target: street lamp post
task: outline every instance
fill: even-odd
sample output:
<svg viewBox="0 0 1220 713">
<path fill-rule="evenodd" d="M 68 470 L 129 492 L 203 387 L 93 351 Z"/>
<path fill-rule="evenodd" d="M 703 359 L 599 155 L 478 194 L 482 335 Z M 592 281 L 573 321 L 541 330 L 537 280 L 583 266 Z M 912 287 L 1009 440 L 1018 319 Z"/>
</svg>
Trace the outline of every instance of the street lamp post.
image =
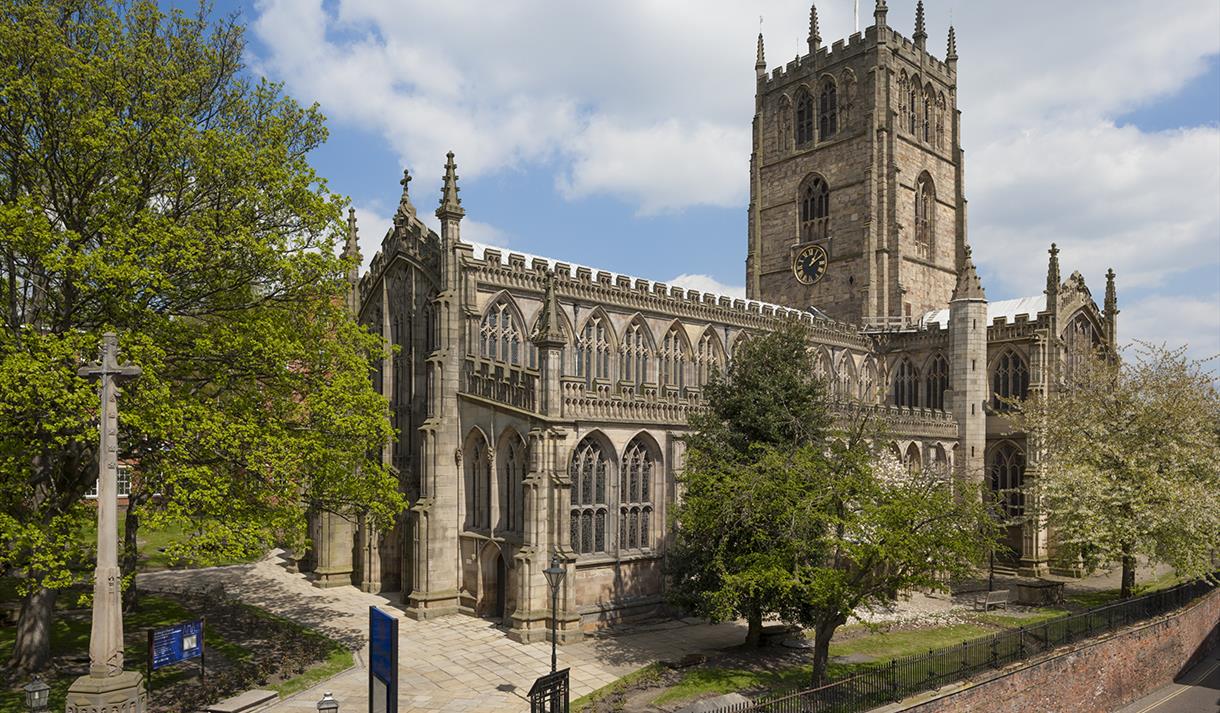
<svg viewBox="0 0 1220 713">
<path fill-rule="evenodd" d="M 316 707 L 319 713 L 338 713 L 339 709 L 339 703 L 333 696 L 331 692 L 327 691 L 322 698 L 317 702 Z"/>
<path fill-rule="evenodd" d="M 555 673 L 557 660 L 556 653 L 557 631 L 557 600 L 560 586 L 567 572 L 562 565 L 558 554 L 553 554 L 549 567 L 542 571 L 551 590 L 552 606 L 551 629 L 552 655 L 551 660 L 551 673 Z"/>
</svg>

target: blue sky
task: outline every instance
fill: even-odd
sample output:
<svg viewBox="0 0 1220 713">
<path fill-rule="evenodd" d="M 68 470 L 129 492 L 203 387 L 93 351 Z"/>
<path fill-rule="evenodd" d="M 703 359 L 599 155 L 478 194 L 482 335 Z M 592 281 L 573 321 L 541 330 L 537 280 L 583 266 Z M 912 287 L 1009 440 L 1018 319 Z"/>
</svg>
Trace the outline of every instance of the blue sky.
<svg viewBox="0 0 1220 713">
<path fill-rule="evenodd" d="M 402 167 L 411 168 L 413 200 L 423 216 L 432 214 L 447 149 L 457 152 L 467 237 L 670 283 L 682 275 L 690 287 L 735 292 L 743 285 L 750 116 L 753 108 L 754 42 L 761 13 L 770 67 L 789 61 L 805 44 L 809 5 L 789 0 L 639 0 L 594 4 L 542 0 L 418 2 L 414 0 L 245 0 L 218 3 L 218 11 L 238 10 L 250 26 L 247 59 L 252 71 L 282 82 L 302 102 L 318 101 L 330 119 L 331 141 L 312 158 L 333 189 L 351 197 L 359 213 L 365 258 L 371 258 L 397 201 Z M 1099 298 L 1108 266 L 1118 271 L 1122 337 L 1190 344 L 1196 357 L 1220 352 L 1220 5 L 1212 0 L 1180 0 L 1170 14 L 1153 1 L 981 3 L 928 1 L 929 50 L 940 57 L 951 15 L 958 33 L 959 107 L 963 112 L 971 241 L 992 300 L 1040 292 L 1050 241 L 1060 244 L 1065 275 L 1079 269 Z M 821 32 L 827 44 L 852 32 L 850 1 L 820 2 Z M 915 0 L 890 0 L 889 24 L 910 36 Z M 872 2 L 861 0 L 862 26 L 872 23 Z"/>
</svg>

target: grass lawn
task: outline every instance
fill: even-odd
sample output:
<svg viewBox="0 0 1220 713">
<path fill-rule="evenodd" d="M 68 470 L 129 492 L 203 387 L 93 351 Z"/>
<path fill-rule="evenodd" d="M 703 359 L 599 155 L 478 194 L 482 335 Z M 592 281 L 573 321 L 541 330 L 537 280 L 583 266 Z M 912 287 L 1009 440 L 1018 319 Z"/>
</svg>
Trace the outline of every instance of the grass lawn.
<svg viewBox="0 0 1220 713">
<path fill-rule="evenodd" d="M 199 616 L 174 600 L 153 595 L 143 595 L 138 611 L 124 615 L 124 626 L 127 636 L 124 668 L 144 673 L 147 662 L 147 648 L 142 631 L 194 619 Z M 303 636 L 325 641 L 329 646 L 327 658 L 312 665 L 297 675 L 269 686 L 284 696 L 303 690 L 354 665 L 352 654 L 337 643 L 329 641 L 316 632 L 253 607 L 240 605 L 260 619 L 278 622 L 298 630 Z M 52 635 L 52 651 L 55 656 L 77 656 L 86 662 L 91 622 L 87 614 L 58 612 L 54 620 Z M 205 625 L 204 640 L 206 651 L 218 653 L 230 662 L 251 662 L 256 653 L 224 638 L 216 628 Z M 193 660 L 153 673 L 153 697 L 157 690 L 181 680 L 196 677 L 198 670 L 197 661 Z M 63 676 L 46 680 L 51 687 L 50 710 L 64 709 L 66 692 L 75 676 Z M 22 691 L 0 688 L 0 713 L 26 713 Z M 15 627 L 1 627 L 0 632 L 0 657 L 7 657 L 11 651 L 15 637 Z"/>
<path fill-rule="evenodd" d="M 142 522 L 137 539 L 140 556 L 140 571 L 168 569 L 172 567 L 197 566 L 198 563 L 174 561 L 162 550 L 172 545 L 189 539 L 193 533 L 179 524 L 171 524 L 161 528 L 151 528 L 146 522 Z M 89 548 L 96 542 L 96 520 L 91 520 L 82 533 L 83 540 Z M 222 561 L 207 563 L 211 565 L 221 565 L 242 564 L 250 562 L 254 558 L 231 558 Z M 121 544 L 124 535 L 126 522 L 124 513 L 121 509 L 118 514 L 118 537 Z"/>
<path fill-rule="evenodd" d="M 1111 603 L 1120 600 L 1120 588 L 1077 593 L 1065 596 L 1066 601 L 1084 608 L 1091 608 Z M 1137 582 L 1133 588 L 1132 595 L 1138 596 L 1170 588 L 1180 583 L 1181 579 L 1172 572 L 1168 572 L 1145 582 Z"/>
<path fill-rule="evenodd" d="M 673 703 L 708 694 L 716 695 L 751 689 L 787 690 L 807 686 L 811 672 L 809 664 L 773 670 L 757 670 L 737 668 L 709 667 L 695 668 L 685 671 L 676 683 L 652 701 L 657 705 Z M 924 629 L 872 633 L 831 644 L 830 657 L 860 654 L 883 659 L 925 652 L 932 649 L 953 645 L 994 632 L 994 628 L 973 624 L 955 624 L 947 626 Z M 844 676 L 862 665 L 830 662 L 827 673 L 832 677 Z"/>
<path fill-rule="evenodd" d="M 991 612 L 974 614 L 973 618 L 978 621 L 1007 629 L 1012 629 L 1031 626 L 1069 614 L 1069 611 L 1061 609 L 1043 609 L 1026 616 L 1007 614 L 1002 614 Z"/>
</svg>

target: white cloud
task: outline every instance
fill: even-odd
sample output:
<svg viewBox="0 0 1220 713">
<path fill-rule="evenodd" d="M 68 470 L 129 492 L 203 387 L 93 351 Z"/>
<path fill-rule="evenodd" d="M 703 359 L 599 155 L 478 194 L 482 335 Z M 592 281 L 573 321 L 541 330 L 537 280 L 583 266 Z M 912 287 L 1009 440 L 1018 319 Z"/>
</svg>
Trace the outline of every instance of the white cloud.
<svg viewBox="0 0 1220 713">
<path fill-rule="evenodd" d="M 455 150 L 464 180 L 503 171 L 547 167 L 565 198 L 614 195 L 646 215 L 696 205 L 744 207 L 754 86 L 754 36 L 758 14 L 764 14 L 769 66 L 779 66 L 804 49 L 808 4 L 789 0 L 742 3 L 735 0 L 625 0 L 615 3 L 572 3 L 550 0 L 492 3 L 468 0 L 257 0 L 253 29 L 267 50 L 253 62 L 303 101 L 318 101 L 331 119 L 377 133 L 420 178 L 422 195 L 433 195 L 445 151 Z M 959 97 L 967 158 L 971 241 L 994 283 L 986 285 L 992 298 L 1034 293 L 1042 286 L 1046 246 L 1055 240 L 1063 250 L 1063 271 L 1081 270 L 1098 293 L 1105 267 L 1118 271 L 1120 290 L 1141 289 L 1124 314 L 1130 324 L 1175 330 L 1152 311 L 1180 301 L 1159 292 L 1185 270 L 1220 266 L 1220 124 L 1162 133 L 1117 126 L 1115 118 L 1173 93 L 1204 71 L 1207 57 L 1219 53 L 1220 4 L 1212 0 L 1176 0 L 1171 10 L 1152 0 L 1029 0 L 1019 3 L 953 3 L 959 50 Z M 848 3 L 821 4 L 822 35 L 828 43 L 851 33 Z M 928 3 L 929 47 L 942 54 L 950 3 Z M 915 0 L 890 2 L 889 24 L 910 36 Z M 468 220 L 464 233 L 485 242 L 505 242 L 503 233 Z M 862 24 L 871 25 L 871 2 L 862 1 Z M 1186 298 L 1214 308 L 1210 293 Z"/>
<path fill-rule="evenodd" d="M 1119 338 L 1126 343 L 1135 340 L 1166 345 L 1172 349 L 1187 344 L 1189 357 L 1202 360 L 1220 355 L 1220 293 L 1213 293 L 1199 298 L 1176 296 L 1155 295 L 1136 302 L 1122 310 L 1119 316 Z M 1208 365 L 1220 377 L 1220 363 L 1213 360 Z"/>
<path fill-rule="evenodd" d="M 666 281 L 665 284 L 681 287 L 688 290 L 696 290 L 702 292 L 708 292 L 733 298 L 745 298 L 745 286 L 731 285 L 720 282 L 707 274 L 683 274 Z"/>
</svg>

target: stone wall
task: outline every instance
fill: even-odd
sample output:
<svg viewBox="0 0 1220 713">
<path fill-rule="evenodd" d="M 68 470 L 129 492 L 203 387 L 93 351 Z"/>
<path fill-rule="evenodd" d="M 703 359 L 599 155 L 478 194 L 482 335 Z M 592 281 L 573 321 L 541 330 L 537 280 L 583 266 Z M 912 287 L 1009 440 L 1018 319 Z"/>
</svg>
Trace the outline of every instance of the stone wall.
<svg viewBox="0 0 1220 713">
<path fill-rule="evenodd" d="M 1023 713 L 1030 710 L 1045 713 L 1072 713 L 1114 710 L 1167 684 L 1201 657 L 1220 644 L 1220 591 L 1214 591 L 1185 611 L 1104 638 L 1085 642 L 987 681 L 940 693 L 933 700 L 904 702 L 881 710 L 926 713 L 962 713 L 978 711 L 993 713 Z"/>
</svg>

